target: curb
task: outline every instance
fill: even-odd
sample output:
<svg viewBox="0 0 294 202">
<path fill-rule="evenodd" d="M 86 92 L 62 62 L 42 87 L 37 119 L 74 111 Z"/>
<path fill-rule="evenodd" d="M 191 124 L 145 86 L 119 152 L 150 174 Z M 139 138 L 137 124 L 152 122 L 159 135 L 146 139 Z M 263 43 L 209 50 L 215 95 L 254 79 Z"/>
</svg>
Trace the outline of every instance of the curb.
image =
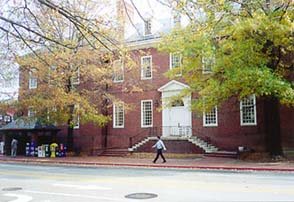
<svg viewBox="0 0 294 202">
<path fill-rule="evenodd" d="M 101 167 L 117 167 L 140 168 L 146 168 L 169 169 L 178 169 L 201 170 L 205 170 L 228 171 L 251 171 L 284 172 L 294 172 L 294 168 L 283 168 L 261 167 L 247 167 L 225 166 L 214 166 L 180 165 L 157 164 L 146 164 L 142 163 L 138 164 L 134 163 L 121 163 L 93 162 L 71 161 L 42 161 L 38 160 L 20 159 L 0 159 L 0 164 L 1 162 L 10 163 L 16 163 L 20 164 L 23 163 L 27 164 L 48 165 L 55 165 L 70 166 Z"/>
</svg>

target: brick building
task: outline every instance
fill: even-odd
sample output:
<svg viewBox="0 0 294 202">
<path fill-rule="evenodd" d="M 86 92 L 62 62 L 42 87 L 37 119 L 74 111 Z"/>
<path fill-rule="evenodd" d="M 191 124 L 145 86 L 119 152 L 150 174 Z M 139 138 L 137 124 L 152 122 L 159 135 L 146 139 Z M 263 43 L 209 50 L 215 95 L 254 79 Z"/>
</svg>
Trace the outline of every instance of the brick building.
<svg viewBox="0 0 294 202">
<path fill-rule="evenodd" d="M 259 151 L 265 151 L 265 146 L 264 109 L 262 100 L 258 99 L 253 95 L 247 99 L 240 102 L 236 99 L 230 99 L 227 103 L 220 107 L 216 107 L 209 113 L 200 113 L 191 112 L 189 105 L 191 99 L 196 99 L 196 93 L 181 100 L 177 100 L 172 103 L 170 107 L 164 107 L 167 98 L 178 94 L 183 88 L 190 88 L 182 81 L 180 73 L 175 80 L 168 80 L 163 74 L 173 68 L 179 68 L 181 59 L 179 54 L 169 54 L 159 52 L 156 48 L 160 37 L 159 33 L 167 33 L 175 23 L 179 23 L 178 19 L 173 18 L 173 20 L 163 20 L 157 23 L 160 28 L 153 32 L 152 20 L 148 20 L 142 25 L 138 26 L 139 33 L 134 34 L 128 38 L 128 44 L 134 56 L 134 60 L 137 65 L 137 69 L 131 69 L 132 73 L 128 72 L 123 66 L 120 60 L 116 62 L 114 68 L 120 69 L 113 78 L 113 85 L 110 89 L 110 92 L 122 100 L 125 104 L 113 104 L 108 109 L 108 114 L 112 116 L 112 120 L 106 128 L 97 130 L 92 124 L 81 125 L 75 131 L 75 142 L 83 148 L 91 148 L 92 152 L 96 153 L 105 149 L 113 149 L 117 148 L 137 152 L 148 152 L 152 150 L 151 146 L 154 142 L 154 136 L 159 135 L 165 139 L 168 148 L 168 152 L 175 153 L 194 153 L 213 152 L 219 150 L 236 151 L 239 146 L 244 146 Z M 294 144 L 294 140 L 293 136 L 294 132 L 293 122 L 294 118 L 294 109 L 281 106 L 281 130 L 283 145 L 284 148 L 293 148 Z M 143 91 L 130 93 L 124 91 L 124 83 L 135 79 L 137 84 Z M 131 110 L 123 105 L 131 106 Z"/>
<path fill-rule="evenodd" d="M 184 98 L 173 101 L 169 107 L 165 107 L 165 103 L 169 97 L 179 94 L 182 89 L 189 88 L 183 81 L 180 74 L 175 80 L 169 80 L 163 74 L 173 68 L 181 68 L 181 56 L 177 54 L 159 52 L 156 47 L 160 39 L 160 34 L 168 32 L 175 23 L 179 23 L 180 19 L 174 18 L 172 20 L 163 20 L 156 23 L 158 28 L 154 29 L 152 19 L 146 21 L 138 27 L 139 33 L 130 36 L 127 40 L 136 64 L 137 68 L 128 71 L 120 60 L 114 62 L 113 84 L 109 90 L 109 92 L 122 100 L 121 104 L 110 103 L 106 113 L 112 116 L 112 120 L 105 128 L 100 128 L 90 123 L 77 125 L 74 130 L 74 139 L 75 147 L 81 148 L 82 151 L 91 154 L 99 154 L 106 150 L 117 149 L 123 149 L 135 152 L 149 152 L 155 140 L 155 136 L 159 135 L 164 138 L 169 152 L 174 153 L 195 153 L 214 152 L 218 150 L 236 151 L 239 146 L 244 146 L 259 151 L 265 151 L 265 136 L 263 102 L 253 95 L 247 99 L 240 102 L 236 99 L 231 99 L 222 106 L 216 107 L 209 113 L 200 113 L 191 112 L 189 105 L 190 101 L 196 98 L 196 93 Z M 293 108 L 281 107 L 281 131 L 284 148 L 294 148 L 294 112 Z M 135 92 L 124 91 L 124 83 L 137 80 L 133 82 L 142 90 Z M 60 142 L 65 142 L 66 131 L 64 127 L 61 132 L 57 135 Z M 32 77 L 29 81 L 29 87 L 37 87 L 37 79 Z"/>
</svg>

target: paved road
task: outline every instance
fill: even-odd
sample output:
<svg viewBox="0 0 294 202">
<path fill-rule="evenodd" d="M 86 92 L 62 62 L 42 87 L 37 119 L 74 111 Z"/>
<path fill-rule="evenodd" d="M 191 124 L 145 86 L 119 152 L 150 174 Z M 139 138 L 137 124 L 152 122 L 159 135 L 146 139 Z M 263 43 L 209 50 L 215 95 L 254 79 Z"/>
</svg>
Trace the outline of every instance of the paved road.
<svg viewBox="0 0 294 202">
<path fill-rule="evenodd" d="M 145 201 L 154 202 L 215 202 L 213 201 L 240 202 L 266 201 L 277 202 L 294 201 L 294 173 L 257 172 L 234 172 L 182 170 L 154 169 L 116 168 L 97 168 L 75 167 L 49 166 L 37 166 L 5 164 L 0 164 L 0 202 L 109 202 Z M 143 200 L 126 198 L 125 196 L 134 193 L 147 193 L 156 194 L 155 198 Z M 145 194 L 138 194 L 134 197 L 145 197 L 150 196 Z"/>
</svg>

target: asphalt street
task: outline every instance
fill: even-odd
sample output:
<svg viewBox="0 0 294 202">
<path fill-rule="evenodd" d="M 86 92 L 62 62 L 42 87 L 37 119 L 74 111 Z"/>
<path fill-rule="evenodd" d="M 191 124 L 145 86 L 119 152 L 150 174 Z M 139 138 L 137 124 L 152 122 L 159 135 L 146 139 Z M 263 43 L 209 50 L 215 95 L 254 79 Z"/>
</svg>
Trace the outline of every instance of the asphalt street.
<svg viewBox="0 0 294 202">
<path fill-rule="evenodd" d="M 285 172 L 247 172 L 196 170 L 156 169 L 105 167 L 94 168 L 84 167 L 56 166 L 46 166 L 26 165 L 6 164 L 2 163 L 0 166 L 0 202 L 105 202 L 124 202 L 131 201 L 168 202 L 218 202 L 222 201 L 231 202 L 251 202 L 260 201 L 281 202 L 294 201 L 294 174 Z"/>
</svg>

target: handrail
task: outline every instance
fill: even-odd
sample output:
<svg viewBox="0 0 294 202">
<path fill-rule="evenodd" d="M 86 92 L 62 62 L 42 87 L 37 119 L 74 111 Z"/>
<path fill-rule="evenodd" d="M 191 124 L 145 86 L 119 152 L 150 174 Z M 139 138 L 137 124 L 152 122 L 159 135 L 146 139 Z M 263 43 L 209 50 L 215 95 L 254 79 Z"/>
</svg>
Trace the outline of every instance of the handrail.
<svg viewBox="0 0 294 202">
<path fill-rule="evenodd" d="M 132 147 L 133 143 L 135 142 L 134 139 L 143 137 L 150 136 L 151 130 L 153 128 L 144 128 L 139 134 L 129 137 L 129 147 Z"/>
<path fill-rule="evenodd" d="M 188 137 L 194 135 L 192 134 L 197 134 L 197 130 L 196 129 L 191 127 L 192 126 L 157 126 L 153 127 L 147 128 L 142 128 L 139 134 L 129 137 L 129 147 L 130 149 L 133 145 L 138 143 L 144 139 L 148 137 L 157 136 L 162 136 L 164 130 L 169 130 L 167 131 L 171 133 L 169 135 L 173 136 L 182 137 Z M 203 140 L 207 143 L 207 145 L 211 143 L 211 138 L 207 136 L 200 135 L 197 135 L 197 137 Z"/>
<path fill-rule="evenodd" d="M 154 127 L 146 128 L 142 129 L 142 130 L 139 134 L 129 137 L 129 147 L 131 147 L 136 143 L 140 142 L 141 141 L 145 138 L 152 136 L 162 136 L 164 130 L 167 130 L 170 134 L 171 135 L 179 136 L 183 136 L 185 137 L 193 134 L 190 126 L 156 126 Z"/>
</svg>

